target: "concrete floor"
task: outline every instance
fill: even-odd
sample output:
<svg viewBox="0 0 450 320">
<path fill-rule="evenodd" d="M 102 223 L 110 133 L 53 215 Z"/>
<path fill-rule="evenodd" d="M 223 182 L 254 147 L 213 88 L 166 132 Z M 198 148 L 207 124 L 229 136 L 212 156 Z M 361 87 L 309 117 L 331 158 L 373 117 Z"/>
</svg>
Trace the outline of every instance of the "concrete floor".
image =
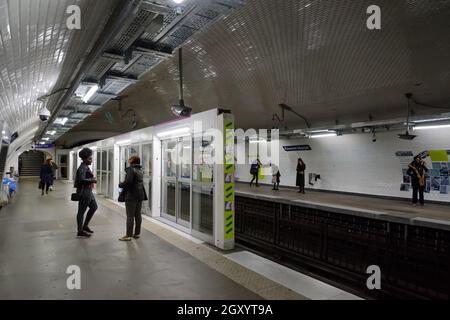
<svg viewBox="0 0 450 320">
<path fill-rule="evenodd" d="M 408 199 L 402 200 L 376 198 L 374 197 L 342 194 L 329 192 L 311 191 L 306 191 L 306 194 L 299 194 L 296 190 L 280 187 L 280 191 L 273 191 L 272 187 L 261 185 L 257 189 L 255 186 L 251 187 L 245 183 L 238 183 L 236 186 L 236 193 L 241 195 L 250 194 L 257 195 L 262 197 L 267 196 L 271 199 L 281 198 L 285 200 L 294 201 L 305 201 L 323 206 L 336 207 L 343 206 L 358 211 L 371 210 L 376 211 L 388 216 L 407 219 L 415 219 L 413 224 L 418 224 L 418 219 L 429 220 L 436 220 L 432 222 L 445 224 L 447 228 L 450 223 L 450 205 L 431 204 L 427 204 L 423 207 L 413 207 Z"/>
<path fill-rule="evenodd" d="M 143 230 L 142 239 L 127 244 L 117 240 L 125 231 L 125 219 L 121 216 L 99 202 L 99 210 L 94 217 L 91 227 L 96 233 L 91 239 L 76 239 L 76 203 L 68 201 L 73 188 L 69 184 L 56 183 L 55 190 L 50 195 L 42 197 L 35 181 L 20 182 L 18 194 L 11 204 L 0 211 L 0 299 L 189 299 L 261 299 L 259 296 L 216 271 L 187 253 L 147 231 Z M 73 291 L 67 289 L 66 282 L 69 276 L 66 272 L 67 266 L 76 265 L 81 268 L 81 277 L 82 289 Z"/>
</svg>

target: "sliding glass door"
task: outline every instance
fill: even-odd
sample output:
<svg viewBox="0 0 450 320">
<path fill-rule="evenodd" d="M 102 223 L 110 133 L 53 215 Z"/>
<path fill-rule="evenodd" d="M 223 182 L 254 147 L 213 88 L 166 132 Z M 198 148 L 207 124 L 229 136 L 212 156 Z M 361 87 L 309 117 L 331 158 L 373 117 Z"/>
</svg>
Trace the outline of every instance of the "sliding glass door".
<svg viewBox="0 0 450 320">
<path fill-rule="evenodd" d="M 191 216 L 191 160 L 192 155 L 191 148 L 191 138 L 178 138 L 162 141 L 162 188 L 161 197 L 162 209 L 161 216 L 185 227 L 190 228 Z"/>
</svg>

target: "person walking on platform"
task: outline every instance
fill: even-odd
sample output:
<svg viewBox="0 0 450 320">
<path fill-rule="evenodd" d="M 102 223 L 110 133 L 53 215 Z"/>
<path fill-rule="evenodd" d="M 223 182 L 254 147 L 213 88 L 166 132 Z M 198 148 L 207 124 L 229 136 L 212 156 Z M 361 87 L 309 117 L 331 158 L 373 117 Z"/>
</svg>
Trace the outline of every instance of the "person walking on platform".
<svg viewBox="0 0 450 320">
<path fill-rule="evenodd" d="M 53 177 L 52 173 L 51 160 L 49 159 L 41 166 L 40 173 L 40 186 L 42 190 L 42 196 L 44 196 L 44 191 L 47 195 L 49 190 L 49 189 L 52 184 Z"/>
<path fill-rule="evenodd" d="M 135 239 L 140 239 L 142 220 L 142 202 L 148 200 L 148 198 L 143 183 L 144 172 L 142 171 L 141 160 L 138 156 L 132 156 L 128 161 L 129 166 L 126 170 L 126 174 L 125 181 L 119 184 L 119 188 L 123 189 L 127 217 L 126 230 L 126 235 L 118 240 L 122 241 L 131 241 L 133 237 Z M 132 232 L 134 227 L 134 233 Z"/>
<path fill-rule="evenodd" d="M 51 159 L 50 158 L 51 163 L 52 173 L 52 182 L 50 186 L 50 191 L 53 191 L 54 180 L 56 179 L 56 172 L 58 169 L 58 167 L 56 163 Z"/>
<path fill-rule="evenodd" d="M 299 187 L 299 193 L 305 193 L 305 175 L 306 165 L 301 158 L 298 159 L 297 170 L 296 168 L 297 173 L 296 182 L 296 186 Z"/>
<path fill-rule="evenodd" d="M 262 165 L 259 159 L 256 159 L 252 164 L 251 166 L 250 173 L 252 175 L 252 179 L 250 183 L 250 187 L 252 187 L 254 181 L 256 180 L 256 187 L 259 187 L 259 182 L 258 184 L 259 176 L 258 178 L 259 173 L 259 169 L 260 169 Z"/>
<path fill-rule="evenodd" d="M 98 208 L 93 192 L 94 185 L 97 181 L 92 172 L 89 166 L 92 164 L 92 160 L 93 150 L 86 148 L 80 151 L 79 156 L 83 161 L 77 171 L 75 185 L 79 199 L 77 217 L 78 237 L 89 238 L 94 232 L 89 228 L 89 224 Z M 85 221 L 84 217 L 87 208 L 89 208 Z"/>
<path fill-rule="evenodd" d="M 272 172 L 272 178 L 273 188 L 272 190 L 278 191 L 279 189 L 280 179 L 281 175 L 279 169 L 279 167 L 275 164 L 271 164 Z"/>
<path fill-rule="evenodd" d="M 424 193 L 426 181 L 426 174 L 428 170 L 423 159 L 419 155 L 413 159 L 415 160 L 408 166 L 407 174 L 411 177 L 411 182 L 413 191 L 412 200 L 414 206 L 417 206 L 418 200 L 418 193 L 419 195 L 420 203 L 423 207 L 424 203 Z"/>
</svg>

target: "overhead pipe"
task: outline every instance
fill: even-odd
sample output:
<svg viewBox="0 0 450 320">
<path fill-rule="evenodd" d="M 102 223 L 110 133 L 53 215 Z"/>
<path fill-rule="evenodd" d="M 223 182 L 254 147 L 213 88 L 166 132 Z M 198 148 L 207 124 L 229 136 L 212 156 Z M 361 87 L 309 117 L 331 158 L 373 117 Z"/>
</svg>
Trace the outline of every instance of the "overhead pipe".
<svg viewBox="0 0 450 320">
<path fill-rule="evenodd" d="M 37 136 L 37 140 L 41 139 L 48 128 L 54 121 L 62 109 L 73 95 L 84 77 L 96 61 L 105 51 L 112 40 L 130 17 L 141 4 L 143 0 L 122 0 L 121 4 L 116 8 L 112 16 L 105 27 L 99 39 L 93 49 L 85 59 L 72 84 L 67 92 L 55 103 L 56 107 L 51 106 L 52 114 L 49 120 L 41 131 Z"/>
</svg>

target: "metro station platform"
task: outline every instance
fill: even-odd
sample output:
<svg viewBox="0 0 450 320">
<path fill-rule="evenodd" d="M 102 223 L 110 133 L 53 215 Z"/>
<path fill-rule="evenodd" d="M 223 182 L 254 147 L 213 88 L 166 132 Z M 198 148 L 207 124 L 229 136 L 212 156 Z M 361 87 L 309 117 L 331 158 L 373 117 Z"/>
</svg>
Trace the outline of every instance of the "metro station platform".
<svg viewBox="0 0 450 320">
<path fill-rule="evenodd" d="M 0 211 L 0 299 L 84 299 L 139 299 L 210 300 L 309 299 L 356 299 L 357 297 L 336 288 L 283 267 L 239 249 L 226 253 L 178 232 L 151 219 L 144 219 L 142 238 L 128 243 L 118 241 L 125 229 L 125 218 L 124 209 L 109 200 L 98 196 L 99 209 L 93 219 L 91 226 L 95 233 L 91 239 L 77 239 L 75 219 L 77 204 L 69 201 L 72 184 L 56 182 L 54 191 L 42 197 L 35 181 L 22 181 L 12 203 Z M 81 268 L 81 290 L 68 290 L 66 283 L 68 276 L 65 271 L 71 264 Z"/>
<path fill-rule="evenodd" d="M 265 200 L 295 204 L 310 208 L 322 209 L 327 211 L 357 216 L 407 224 L 435 228 L 443 230 L 450 230 L 450 204 L 444 204 L 428 203 L 424 206 L 413 207 L 409 199 L 393 199 L 368 196 L 347 194 L 335 192 L 327 192 L 311 190 L 307 190 L 305 194 L 299 194 L 296 189 L 280 187 L 280 191 L 273 191 L 271 187 L 264 185 L 250 187 L 247 183 L 236 183 L 236 195 Z"/>
</svg>

